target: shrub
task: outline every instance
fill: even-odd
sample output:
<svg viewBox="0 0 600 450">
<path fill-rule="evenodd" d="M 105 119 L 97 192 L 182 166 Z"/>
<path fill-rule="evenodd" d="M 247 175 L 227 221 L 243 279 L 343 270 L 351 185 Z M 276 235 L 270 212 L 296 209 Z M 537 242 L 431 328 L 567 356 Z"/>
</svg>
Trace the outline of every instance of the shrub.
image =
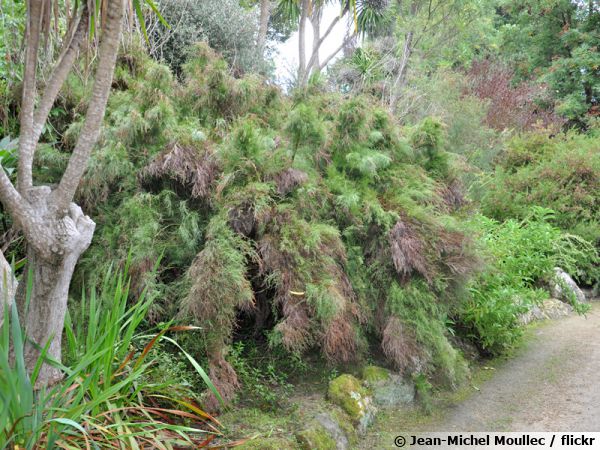
<svg viewBox="0 0 600 450">
<path fill-rule="evenodd" d="M 315 89 L 298 95 L 294 103 L 256 77 L 235 78 L 226 63 L 205 44 L 196 44 L 185 68 L 185 81 L 174 80 L 166 67 L 140 59 L 123 65 L 117 94 L 111 101 L 102 140 L 80 190 L 89 201 L 99 226 L 93 243 L 80 262 L 73 293 L 83 290 L 83 280 L 95 284 L 112 264 L 127 265 L 126 249 L 130 247 L 131 301 L 143 290 L 152 301 L 147 314 L 147 326 L 177 317 L 204 327 L 192 344 L 197 358 L 205 359 L 216 388 L 226 400 L 234 398 L 241 382 L 255 385 L 245 391 L 268 404 L 268 387 L 278 382 L 274 374 L 254 372 L 245 358 L 252 355 L 252 339 L 268 343 L 270 351 L 297 356 L 316 351 L 330 364 L 345 364 L 363 358 L 367 344 L 381 348 L 391 367 L 449 386 L 457 386 L 466 376 L 465 362 L 451 335 L 461 331 L 487 351 L 499 352 L 511 345 L 518 311 L 517 295 L 526 306 L 540 297 L 535 288 L 555 262 L 575 270 L 580 278 L 590 275 L 596 263 L 589 246 L 573 234 L 555 234 L 559 211 L 544 224 L 483 222 L 468 228 L 465 216 L 468 199 L 457 176 L 456 158 L 450 158 L 447 130 L 440 119 L 424 118 L 414 127 L 400 128 L 394 117 L 365 95 L 350 99 Z M 507 157 L 504 172 L 513 174 L 545 163 L 556 141 L 549 140 L 533 152 Z M 62 151 L 45 147 L 35 165 L 50 183 L 60 171 Z M 473 276 L 484 254 L 490 257 L 489 269 Z M 205 407 L 219 407 L 216 395 L 205 397 Z M 594 180 L 593 175 L 578 171 L 572 179 Z M 475 245 L 473 227 L 487 238 Z"/>
<path fill-rule="evenodd" d="M 243 72 L 264 69 L 261 56 L 256 53 L 255 36 L 255 31 L 258 27 L 258 17 L 255 10 L 244 6 L 235 0 L 216 1 L 212 0 L 206 0 L 199 2 L 188 0 L 161 0 L 160 5 L 161 13 L 170 26 L 169 29 L 159 22 L 149 35 L 150 54 L 156 59 L 164 61 L 177 73 L 181 73 L 181 69 L 186 60 L 188 48 L 200 41 L 205 41 L 218 52 L 237 70 Z"/>
<path fill-rule="evenodd" d="M 431 118 L 425 118 L 413 131 L 411 137 L 411 142 L 419 157 L 422 161 L 423 167 L 435 177 L 441 178 L 445 178 L 449 175 L 448 156 L 444 149 L 445 143 L 445 135 L 444 124 L 438 120 Z"/>
<path fill-rule="evenodd" d="M 494 173 L 486 182 L 487 189 L 482 200 L 482 210 L 484 214 L 499 220 L 513 217 L 518 218 L 526 218 L 531 205 L 537 205 L 554 210 L 552 223 L 572 234 L 577 234 L 599 246 L 600 242 L 600 205 L 598 193 L 600 192 L 600 155 L 597 138 L 573 133 L 561 134 L 551 138 L 539 133 L 533 133 L 518 137 L 510 142 Z"/>
<path fill-rule="evenodd" d="M 293 151 L 292 162 L 298 149 L 301 145 L 307 147 L 314 154 L 323 143 L 325 136 L 323 125 L 319 119 L 314 108 L 306 104 L 299 104 L 291 111 L 288 117 L 288 121 L 286 127 L 286 131 L 290 137 Z"/>
<path fill-rule="evenodd" d="M 522 81 L 517 84 L 513 82 L 514 74 L 510 68 L 498 62 L 489 60 L 482 60 L 473 62 L 467 74 L 469 81 L 469 92 L 481 99 L 489 102 L 485 123 L 495 130 L 513 129 L 519 131 L 531 131 L 537 128 L 552 128 L 557 132 L 565 122 L 555 114 L 551 107 L 552 101 L 548 100 L 549 95 L 541 84 L 533 84 L 532 82 Z"/>
<path fill-rule="evenodd" d="M 216 128 L 218 121 L 223 120 L 228 121 L 250 113 L 254 114 L 266 123 L 279 124 L 282 118 L 280 113 L 281 103 L 280 90 L 275 86 L 267 84 L 263 79 L 257 76 L 248 75 L 238 80 L 232 76 L 225 61 L 211 48 L 205 43 L 200 42 L 194 45 L 190 50 L 190 55 L 187 62 L 183 67 L 183 71 L 185 82 L 180 97 L 183 110 L 199 117 L 201 122 Z"/>
<path fill-rule="evenodd" d="M 568 268 L 570 263 L 574 263 L 575 267 L 570 267 L 573 273 L 577 273 L 576 269 L 581 263 L 589 271 L 591 261 L 598 261 L 598 253 L 589 243 L 565 234 L 551 223 L 553 216 L 552 211 L 534 207 L 530 209 L 530 215 L 522 221 L 511 219 L 501 223 L 482 216 L 476 216 L 473 223 L 474 229 L 479 235 L 482 248 L 489 256 L 489 265 L 467 284 L 469 296 L 459 310 L 459 321 L 467 329 L 467 333 L 486 353 L 499 354 L 512 346 L 520 336 L 522 331 L 519 316 L 530 309 L 533 305 L 549 296 L 539 286 L 551 280 L 554 266 L 561 265 Z"/>
</svg>

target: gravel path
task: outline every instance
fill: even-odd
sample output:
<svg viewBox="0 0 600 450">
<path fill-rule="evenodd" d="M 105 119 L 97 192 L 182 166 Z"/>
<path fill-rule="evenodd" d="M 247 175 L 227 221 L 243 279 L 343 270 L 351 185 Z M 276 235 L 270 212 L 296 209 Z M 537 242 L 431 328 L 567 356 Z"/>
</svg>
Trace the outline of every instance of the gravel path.
<svg viewBox="0 0 600 450">
<path fill-rule="evenodd" d="M 498 365 L 489 379 L 478 386 L 479 390 L 464 400 L 453 403 L 429 417 L 400 411 L 381 414 L 368 434 L 358 447 L 362 449 L 369 448 L 393 448 L 393 436 L 405 432 L 484 431 L 499 432 L 516 431 L 600 431 L 600 304 L 596 303 L 591 311 L 584 317 L 573 314 L 568 317 L 543 324 L 530 330 L 523 346 L 515 356 Z"/>
<path fill-rule="evenodd" d="M 480 387 L 480 391 L 449 411 L 444 421 L 434 424 L 436 431 L 600 431 L 600 307 L 596 305 L 585 317 L 573 315 L 533 330 L 533 337 L 519 354 L 498 368 L 492 378 Z"/>
</svg>

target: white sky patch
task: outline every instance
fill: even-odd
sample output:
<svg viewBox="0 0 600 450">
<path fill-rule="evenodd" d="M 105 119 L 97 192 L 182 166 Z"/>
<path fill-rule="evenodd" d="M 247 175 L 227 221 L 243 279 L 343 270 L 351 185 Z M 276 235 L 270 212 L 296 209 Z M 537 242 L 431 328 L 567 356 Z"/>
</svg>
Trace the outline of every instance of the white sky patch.
<svg viewBox="0 0 600 450">
<path fill-rule="evenodd" d="M 275 75 L 278 83 L 286 86 L 290 81 L 294 79 L 298 66 L 298 51 L 299 39 L 297 31 L 292 34 L 288 40 L 280 44 L 276 47 L 277 53 L 274 58 L 276 69 Z M 320 49 L 319 56 L 322 62 L 341 45 L 346 35 L 347 23 L 347 19 L 345 18 L 337 23 L 329 35 L 324 41 Z M 340 13 L 340 4 L 326 4 L 323 13 L 321 24 L 321 34 L 325 33 L 331 23 Z M 312 51 L 313 38 L 312 27 L 307 19 L 306 34 L 306 58 L 309 59 Z M 331 60 L 329 65 L 341 56 L 341 50 L 336 57 Z"/>
</svg>

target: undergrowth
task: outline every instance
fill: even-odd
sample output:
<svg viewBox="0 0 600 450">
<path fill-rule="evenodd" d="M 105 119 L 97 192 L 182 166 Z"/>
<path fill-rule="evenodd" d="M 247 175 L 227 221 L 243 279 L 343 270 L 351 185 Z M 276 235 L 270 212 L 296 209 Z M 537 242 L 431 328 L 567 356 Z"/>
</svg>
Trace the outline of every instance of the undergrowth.
<svg viewBox="0 0 600 450">
<path fill-rule="evenodd" d="M 193 331 L 196 327 L 168 325 L 155 334 L 140 333 L 140 328 L 152 300 L 141 295 L 134 304 L 128 305 L 129 283 L 127 275 L 114 272 L 106 275 L 99 293 L 94 290 L 82 298 L 78 308 L 76 325 L 68 314 L 66 322 L 65 366 L 46 357 L 47 345 L 42 349 L 33 373 L 28 373 L 23 358 L 23 348 L 26 337 L 20 326 L 16 304 L 5 308 L 0 332 L 0 440 L 4 448 L 65 448 L 139 448 L 150 445 L 154 448 L 167 449 L 204 446 L 220 433 L 220 423 L 197 405 L 191 390 L 170 380 L 161 383 L 143 377 L 157 361 L 158 355 L 151 353 L 155 344 L 163 339 L 178 347 L 177 342 L 167 335 L 175 332 Z M 40 389 L 35 389 L 37 373 L 43 363 L 55 365 L 64 372 L 65 378 L 53 386 Z M 192 356 L 180 349 L 193 367 L 212 391 L 216 389 Z"/>
</svg>

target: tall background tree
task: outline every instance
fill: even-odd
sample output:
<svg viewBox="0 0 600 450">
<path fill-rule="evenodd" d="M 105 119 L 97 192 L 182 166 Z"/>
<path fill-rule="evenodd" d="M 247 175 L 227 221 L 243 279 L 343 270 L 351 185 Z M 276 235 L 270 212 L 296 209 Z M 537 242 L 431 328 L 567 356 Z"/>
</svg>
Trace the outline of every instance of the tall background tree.
<svg viewBox="0 0 600 450">
<path fill-rule="evenodd" d="M 557 102 L 557 111 L 569 120 L 572 125 L 585 127 L 587 118 L 600 115 L 600 3 L 596 0 L 579 1 L 557 0 L 529 1 L 504 2 L 499 9 L 500 28 L 502 39 L 502 57 L 516 67 L 519 79 L 531 79 L 547 85 Z"/>
<path fill-rule="evenodd" d="M 277 6 L 277 15 L 290 23 L 297 24 L 298 30 L 298 55 L 297 86 L 305 87 L 311 75 L 320 73 L 341 51 L 355 41 L 358 34 L 365 34 L 374 30 L 378 22 L 383 20 L 388 3 L 369 0 L 355 1 L 343 1 L 339 3 L 339 15 L 335 16 L 329 23 L 323 23 L 324 11 L 326 7 L 337 7 L 336 3 L 323 0 L 280 0 Z M 325 40 L 331 37 L 339 22 L 346 26 L 346 32 L 329 54 L 323 56 L 321 53 Z M 307 53 L 307 44 L 308 40 L 307 27 L 310 23 L 312 31 L 312 48 Z"/>
</svg>

